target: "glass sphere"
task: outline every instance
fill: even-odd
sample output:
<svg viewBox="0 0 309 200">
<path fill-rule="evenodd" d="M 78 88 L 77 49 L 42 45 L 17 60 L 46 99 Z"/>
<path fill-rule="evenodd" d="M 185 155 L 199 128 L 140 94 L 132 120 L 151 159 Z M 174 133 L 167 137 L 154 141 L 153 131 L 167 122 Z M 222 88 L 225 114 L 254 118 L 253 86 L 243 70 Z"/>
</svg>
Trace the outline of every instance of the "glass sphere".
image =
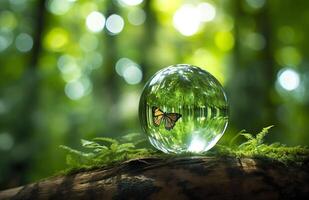
<svg viewBox="0 0 309 200">
<path fill-rule="evenodd" d="M 210 149 L 216 144 L 223 134 L 228 124 L 228 105 L 226 96 L 222 87 L 215 77 L 209 73 L 195 66 L 184 64 L 177 64 L 163 69 L 158 72 L 146 83 L 141 96 L 139 104 L 139 116 L 142 128 L 148 137 L 151 144 L 156 148 L 166 153 L 172 153 L 195 152 L 197 153 L 204 152 Z"/>
</svg>

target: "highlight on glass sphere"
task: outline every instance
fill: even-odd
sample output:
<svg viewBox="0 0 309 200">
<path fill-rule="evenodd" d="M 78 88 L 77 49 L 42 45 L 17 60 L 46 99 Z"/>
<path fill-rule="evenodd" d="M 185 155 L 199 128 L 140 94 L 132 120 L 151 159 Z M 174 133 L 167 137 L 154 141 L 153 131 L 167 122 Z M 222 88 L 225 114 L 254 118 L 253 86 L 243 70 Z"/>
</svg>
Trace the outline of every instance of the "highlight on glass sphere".
<svg viewBox="0 0 309 200">
<path fill-rule="evenodd" d="M 166 153 L 181 153 L 188 152 L 201 153 L 209 150 L 217 143 L 224 133 L 228 123 L 228 105 L 225 93 L 221 85 L 216 78 L 206 71 L 194 66 L 186 64 L 177 64 L 163 69 L 158 72 L 146 83 L 141 96 L 139 104 L 139 116 L 142 128 L 149 140 L 154 147 Z"/>
</svg>

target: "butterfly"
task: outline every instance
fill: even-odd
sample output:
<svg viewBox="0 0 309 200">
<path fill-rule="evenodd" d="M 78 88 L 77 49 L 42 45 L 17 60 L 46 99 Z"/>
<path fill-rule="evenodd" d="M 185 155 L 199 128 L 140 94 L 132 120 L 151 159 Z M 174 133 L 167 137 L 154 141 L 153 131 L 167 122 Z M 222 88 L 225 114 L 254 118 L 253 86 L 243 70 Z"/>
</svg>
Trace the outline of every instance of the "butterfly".
<svg viewBox="0 0 309 200">
<path fill-rule="evenodd" d="M 168 113 L 164 112 L 159 108 L 155 106 L 152 107 L 152 112 L 153 122 L 155 126 L 159 127 L 162 121 L 163 121 L 166 130 L 170 130 L 173 129 L 173 128 L 180 117 L 182 117 L 182 115 L 178 113 Z"/>
</svg>

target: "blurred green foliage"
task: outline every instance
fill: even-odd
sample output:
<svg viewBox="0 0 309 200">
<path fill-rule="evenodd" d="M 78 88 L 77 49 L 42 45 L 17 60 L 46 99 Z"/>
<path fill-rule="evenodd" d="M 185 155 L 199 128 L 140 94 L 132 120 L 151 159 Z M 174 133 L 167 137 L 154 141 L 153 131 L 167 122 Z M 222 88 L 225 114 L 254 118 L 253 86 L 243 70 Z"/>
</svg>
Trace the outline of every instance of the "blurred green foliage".
<svg viewBox="0 0 309 200">
<path fill-rule="evenodd" d="M 11 187 L 33 181 L 52 174 L 65 166 L 65 152 L 57 147 L 63 144 L 77 149 L 81 138 L 109 137 L 117 138 L 133 132 L 141 132 L 137 112 L 139 97 L 144 84 L 155 72 L 166 66 L 178 63 L 188 63 L 205 69 L 215 76 L 225 88 L 230 104 L 230 122 L 227 132 L 219 142 L 228 143 L 237 131 L 244 129 L 254 132 L 268 124 L 275 124 L 274 133 L 266 139 L 270 141 L 277 141 L 291 145 L 309 145 L 309 89 L 308 46 L 309 21 L 308 2 L 304 0 L 295 1 L 237 0 L 196 0 L 190 1 L 134 0 L 0 0 L 0 7 L 0 188 Z"/>
</svg>

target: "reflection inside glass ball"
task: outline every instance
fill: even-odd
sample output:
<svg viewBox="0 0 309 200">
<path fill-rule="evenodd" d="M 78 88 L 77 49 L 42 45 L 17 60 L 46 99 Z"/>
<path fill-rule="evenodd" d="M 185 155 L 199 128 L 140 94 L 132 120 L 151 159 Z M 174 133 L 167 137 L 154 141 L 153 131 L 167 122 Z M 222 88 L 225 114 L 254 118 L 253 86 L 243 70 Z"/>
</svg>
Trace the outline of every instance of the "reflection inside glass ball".
<svg viewBox="0 0 309 200">
<path fill-rule="evenodd" d="M 152 145 L 156 148 L 166 153 L 201 152 L 207 151 L 215 145 L 224 133 L 228 123 L 228 106 L 226 96 L 220 83 L 209 73 L 197 67 L 183 64 L 179 64 L 168 67 L 156 73 L 146 84 L 140 99 L 139 110 L 139 116 L 142 128 L 147 135 Z"/>
</svg>

